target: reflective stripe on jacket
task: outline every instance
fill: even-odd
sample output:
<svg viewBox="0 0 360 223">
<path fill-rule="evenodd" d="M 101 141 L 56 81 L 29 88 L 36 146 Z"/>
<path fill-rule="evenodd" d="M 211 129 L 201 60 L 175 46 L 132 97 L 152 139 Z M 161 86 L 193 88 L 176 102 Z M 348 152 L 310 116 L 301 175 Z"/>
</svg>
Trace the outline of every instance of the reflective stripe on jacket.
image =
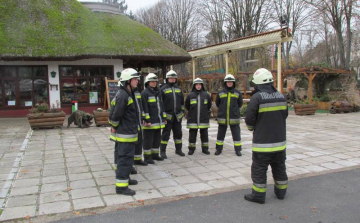
<svg viewBox="0 0 360 223">
<path fill-rule="evenodd" d="M 135 91 L 133 95 L 129 92 L 124 87 L 120 87 L 120 89 L 114 98 L 111 103 L 111 109 L 109 115 L 109 122 L 116 131 L 110 135 L 110 140 L 117 142 L 138 142 L 138 132 L 140 129 L 141 118 L 142 114 L 140 105 L 138 103 L 138 98 L 134 98 L 139 96 Z"/>
<path fill-rule="evenodd" d="M 286 147 L 286 119 L 288 115 L 287 99 L 270 84 L 256 86 L 258 91 L 251 98 L 247 108 L 245 121 L 249 130 L 253 131 L 253 141 L 252 148 L 253 152 L 274 152 L 283 151 Z"/>
<path fill-rule="evenodd" d="M 187 128 L 199 129 L 204 128 L 208 128 L 210 127 L 209 118 L 209 111 L 211 108 L 212 103 L 210 95 L 206 92 L 202 91 L 199 92 L 193 91 L 187 97 L 185 101 L 185 107 L 188 111 L 187 124 Z"/>
<path fill-rule="evenodd" d="M 142 106 L 144 110 L 145 114 L 145 122 L 150 122 L 152 126 L 148 127 L 144 126 L 143 129 L 161 129 L 165 127 L 166 114 L 164 111 L 163 104 L 160 97 L 159 96 L 159 92 L 157 87 L 153 89 L 149 86 L 143 90 L 141 94 L 142 96 Z"/>
<path fill-rule="evenodd" d="M 241 93 L 237 90 L 233 88 L 230 90 L 226 88 L 222 89 L 217 95 L 216 100 L 216 105 L 219 109 L 217 118 L 218 124 L 223 125 L 235 125 L 240 124 L 240 109 L 243 103 L 243 101 Z"/>
<path fill-rule="evenodd" d="M 181 90 L 180 87 L 175 84 L 172 84 L 168 83 L 161 87 L 160 92 L 160 97 L 163 102 L 164 106 L 164 109 L 167 116 L 167 120 L 171 120 L 176 117 L 178 121 L 179 120 L 184 116 L 184 112 L 185 108 L 184 103 L 184 98 Z"/>
</svg>

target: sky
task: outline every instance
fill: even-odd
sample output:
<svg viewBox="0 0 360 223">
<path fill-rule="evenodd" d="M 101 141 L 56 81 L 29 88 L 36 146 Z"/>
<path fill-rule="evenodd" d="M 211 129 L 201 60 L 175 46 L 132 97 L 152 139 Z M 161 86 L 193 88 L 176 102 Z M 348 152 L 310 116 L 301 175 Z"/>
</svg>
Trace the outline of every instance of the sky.
<svg viewBox="0 0 360 223">
<path fill-rule="evenodd" d="M 146 8 L 151 6 L 157 3 L 160 0 L 127 0 L 125 1 L 128 6 L 128 10 L 127 11 L 129 14 L 130 10 L 131 10 L 133 14 L 139 9 L 142 8 Z M 77 1 L 84 2 L 102 2 L 102 0 L 79 0 Z"/>
</svg>

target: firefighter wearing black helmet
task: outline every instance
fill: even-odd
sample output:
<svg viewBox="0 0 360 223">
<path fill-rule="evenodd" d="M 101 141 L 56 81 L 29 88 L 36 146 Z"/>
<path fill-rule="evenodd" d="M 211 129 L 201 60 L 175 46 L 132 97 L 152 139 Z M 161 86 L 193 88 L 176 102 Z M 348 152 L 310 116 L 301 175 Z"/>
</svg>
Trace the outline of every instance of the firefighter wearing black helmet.
<svg viewBox="0 0 360 223">
<path fill-rule="evenodd" d="M 135 148 L 139 141 L 139 132 L 141 131 L 142 111 L 135 94 L 138 82 L 139 75 L 137 71 L 131 68 L 129 68 L 122 71 L 120 80 L 121 86 L 114 99 L 111 103 L 111 110 L 109 114 L 109 122 L 112 126 L 110 138 L 111 140 L 116 142 L 117 165 L 116 176 L 116 193 L 131 196 L 135 195 L 135 191 L 130 189 L 128 185 L 135 185 L 139 182 L 135 180 L 131 180 L 129 176 L 133 166 L 134 160 Z"/>
<path fill-rule="evenodd" d="M 245 120 L 248 129 L 253 132 L 252 149 L 253 153 L 252 158 L 251 175 L 253 182 L 252 193 L 245 195 L 245 199 L 252 202 L 261 203 L 265 203 L 267 176 L 267 169 L 270 164 L 274 180 L 274 192 L 278 199 L 282 200 L 285 196 L 287 188 L 287 184 L 288 178 L 286 172 L 285 159 L 286 161 L 286 119 L 288 115 L 288 110 L 286 98 L 273 87 L 273 77 L 270 71 L 261 67 L 254 73 L 252 82 L 256 84 L 255 93 L 250 100 L 247 108 Z"/>
<path fill-rule="evenodd" d="M 242 95 L 239 91 L 235 89 L 235 79 L 233 75 L 229 74 L 224 77 L 224 88 L 218 93 L 215 101 L 216 105 L 219 109 L 217 119 L 219 125 L 216 144 L 216 150 L 215 155 L 221 154 L 223 147 L 225 135 L 227 130 L 227 126 L 229 126 L 232 134 L 234 145 L 235 152 L 237 156 L 242 156 L 241 152 L 242 148 L 240 132 L 240 109 L 243 103 Z"/>
<path fill-rule="evenodd" d="M 166 73 L 166 84 L 162 86 L 160 92 L 160 96 L 164 104 L 165 114 L 166 112 L 167 123 L 164 128 L 162 134 L 161 140 L 160 151 L 161 157 L 165 159 L 167 158 L 166 153 L 166 149 L 170 136 L 171 131 L 173 131 L 173 135 L 175 146 L 175 153 L 180 156 L 186 156 L 182 151 L 182 127 L 181 122 L 184 115 L 184 98 L 180 86 L 176 85 L 177 79 L 177 75 L 175 71 L 171 70 Z"/>
<path fill-rule="evenodd" d="M 142 101 L 143 107 L 145 114 L 145 124 L 143 128 L 144 142 L 143 146 L 144 152 L 144 157 L 146 162 L 150 164 L 156 163 L 152 160 L 163 161 L 163 158 L 159 156 L 159 150 L 161 138 L 161 129 L 165 128 L 166 119 L 166 115 L 163 108 L 163 103 L 159 96 L 159 90 L 157 86 L 158 80 L 157 76 L 153 73 L 149 73 L 145 79 L 145 89 L 141 92 L 142 97 Z"/>
<path fill-rule="evenodd" d="M 203 80 L 198 78 L 193 81 L 193 88 L 191 93 L 187 97 L 185 101 L 185 107 L 188 111 L 187 122 L 187 128 L 189 128 L 189 150 L 188 155 L 193 155 L 196 148 L 196 140 L 198 129 L 200 129 L 201 142 L 202 148 L 202 153 L 208 155 L 210 154 L 209 149 L 208 128 L 210 127 L 209 116 L 209 112 L 212 104 L 210 95 L 206 92 L 204 87 Z"/>
</svg>

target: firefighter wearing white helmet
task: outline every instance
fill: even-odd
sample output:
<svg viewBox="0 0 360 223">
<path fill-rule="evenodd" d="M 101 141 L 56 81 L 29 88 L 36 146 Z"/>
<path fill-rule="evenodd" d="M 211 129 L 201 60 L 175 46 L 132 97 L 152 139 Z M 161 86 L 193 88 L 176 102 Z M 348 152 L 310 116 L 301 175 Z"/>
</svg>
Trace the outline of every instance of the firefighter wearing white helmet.
<svg viewBox="0 0 360 223">
<path fill-rule="evenodd" d="M 253 162 L 251 168 L 251 173 L 253 184 L 252 193 L 245 195 L 245 199 L 252 202 L 261 203 L 265 203 L 268 164 L 272 170 L 274 181 L 274 192 L 278 199 L 282 200 L 285 196 L 287 188 L 287 182 L 288 178 L 286 172 L 285 159 L 286 161 L 286 119 L 288 115 L 287 101 L 283 94 L 277 91 L 273 84 L 273 77 L 270 71 L 264 68 L 260 68 L 254 72 L 252 82 L 256 85 L 255 92 L 249 102 L 246 113 L 245 121 L 248 129 L 253 132 L 252 148 L 253 154 Z"/>
<path fill-rule="evenodd" d="M 227 128 L 229 125 L 232 134 L 234 145 L 235 154 L 238 156 L 242 155 L 241 151 L 242 149 L 240 130 L 240 109 L 243 103 L 242 95 L 239 91 L 235 89 L 235 77 L 231 74 L 227 74 L 224 79 L 224 88 L 218 93 L 215 101 L 216 105 L 219 109 L 217 118 L 218 124 L 218 131 L 216 145 L 216 150 L 215 155 L 220 155 L 222 151 Z"/>
<path fill-rule="evenodd" d="M 145 124 L 143 128 L 144 140 L 144 145 L 143 145 L 145 161 L 150 164 L 155 164 L 154 160 L 163 161 L 163 158 L 159 156 L 159 152 L 161 137 L 161 129 L 165 128 L 166 117 L 163 106 L 163 102 L 159 96 L 159 90 L 157 86 L 158 82 L 158 78 L 154 73 L 149 73 L 145 79 L 145 89 L 141 92 L 142 99 L 142 103 L 145 114 Z"/>
<path fill-rule="evenodd" d="M 116 143 L 115 155 L 118 157 L 115 159 L 117 164 L 116 169 L 116 193 L 131 196 L 135 195 L 135 191 L 131 190 L 128 186 L 131 185 L 135 185 L 139 182 L 130 179 L 130 174 L 133 168 L 135 151 L 137 146 L 140 144 L 141 149 L 141 137 L 142 139 L 141 128 L 142 122 L 141 95 L 137 92 L 137 88 L 139 75 L 137 71 L 129 67 L 122 72 L 120 80 L 120 89 L 114 98 L 111 102 L 111 110 L 109 114 L 109 123 L 112 125 L 110 139 Z"/>
<path fill-rule="evenodd" d="M 189 130 L 189 150 L 188 155 L 193 155 L 196 148 L 196 143 L 197 133 L 200 129 L 200 135 L 202 147 L 202 153 L 208 155 L 210 154 L 209 149 L 208 128 L 210 127 L 209 116 L 209 112 L 212 104 L 210 95 L 205 91 L 203 80 L 197 77 L 193 82 L 193 86 L 192 91 L 187 97 L 185 101 L 185 107 L 188 111 L 187 122 L 187 127 Z"/>
<path fill-rule="evenodd" d="M 176 84 L 178 76 L 175 71 L 171 70 L 166 73 L 166 84 L 161 87 L 160 92 L 160 97 L 164 104 L 164 109 L 166 114 L 167 122 L 164 129 L 162 133 L 160 149 L 160 153 L 162 158 L 167 158 L 166 153 L 166 149 L 170 136 L 171 131 L 173 131 L 173 135 L 175 144 L 175 153 L 180 156 L 186 156 L 182 151 L 182 130 L 181 121 L 184 114 L 184 99 L 181 88 Z"/>
</svg>

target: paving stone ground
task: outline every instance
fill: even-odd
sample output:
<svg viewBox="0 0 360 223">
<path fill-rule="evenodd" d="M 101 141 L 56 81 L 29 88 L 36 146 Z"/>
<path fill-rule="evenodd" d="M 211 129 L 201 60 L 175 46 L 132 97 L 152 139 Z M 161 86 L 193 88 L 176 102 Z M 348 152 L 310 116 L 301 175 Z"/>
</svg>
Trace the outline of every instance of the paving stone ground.
<svg viewBox="0 0 360 223">
<path fill-rule="evenodd" d="M 68 212 L 80 211 L 85 209 L 127 204 L 136 200 L 144 200 L 169 198 L 180 195 L 199 195 L 218 190 L 226 190 L 230 188 L 251 187 L 250 167 L 251 163 L 251 145 L 252 133 L 246 129 L 244 122 L 241 123 L 241 133 L 243 148 L 243 157 L 237 157 L 234 152 L 231 134 L 229 128 L 226 136 L 223 153 L 219 156 L 214 156 L 217 128 L 215 120 L 211 120 L 211 127 L 209 133 L 211 155 L 205 155 L 201 153 L 199 136 L 197 140 L 197 149 L 193 156 L 178 157 L 174 152 L 174 143 L 170 140 L 167 151 L 168 157 L 165 161 L 144 167 L 135 166 L 139 173 L 131 178 L 138 180 L 140 184 L 130 187 L 136 191 L 136 195 L 132 197 L 116 195 L 114 183 L 115 179 L 113 155 L 114 144 L 109 141 L 109 129 L 105 127 L 92 127 L 84 129 L 73 127 L 67 128 L 31 131 L 25 117 L 15 119 L 0 119 L 0 206 L 2 210 L 0 221 Z M 326 114 L 317 114 L 313 116 L 298 116 L 290 114 L 287 123 L 287 171 L 290 179 L 307 176 L 313 174 L 326 173 L 350 167 L 358 168 L 360 164 L 360 147 L 358 141 L 360 133 L 360 113 L 330 115 Z M 187 153 L 188 133 L 183 120 L 183 151 Z M 271 175 L 269 172 L 268 183 L 272 183 Z"/>
</svg>

